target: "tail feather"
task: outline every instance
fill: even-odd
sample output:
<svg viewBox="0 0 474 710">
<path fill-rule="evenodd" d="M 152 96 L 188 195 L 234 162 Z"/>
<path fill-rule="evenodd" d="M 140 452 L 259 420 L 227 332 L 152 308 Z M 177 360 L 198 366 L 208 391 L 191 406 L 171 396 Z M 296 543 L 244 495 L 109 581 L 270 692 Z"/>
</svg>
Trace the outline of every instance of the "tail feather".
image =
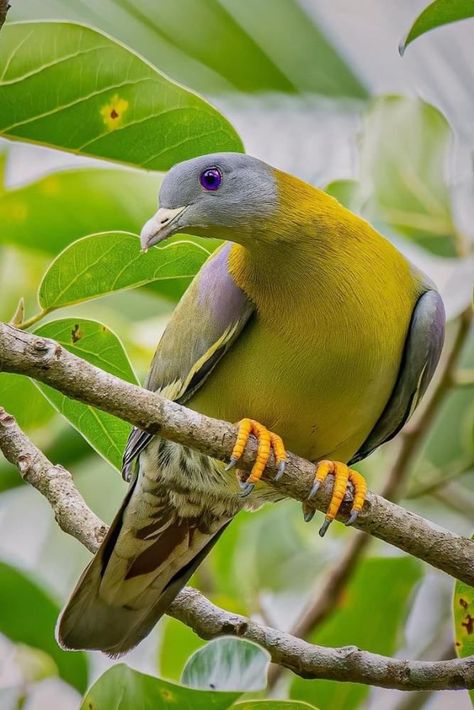
<svg viewBox="0 0 474 710">
<path fill-rule="evenodd" d="M 131 487 L 100 548 L 80 578 L 58 622 L 57 635 L 60 645 L 67 649 L 90 649 L 101 650 L 112 656 L 120 655 L 137 645 L 151 630 L 216 542 L 229 522 L 229 518 L 213 519 L 204 524 L 202 518 L 180 517 L 178 510 L 171 505 L 166 491 L 161 492 L 156 489 L 151 493 Z"/>
</svg>

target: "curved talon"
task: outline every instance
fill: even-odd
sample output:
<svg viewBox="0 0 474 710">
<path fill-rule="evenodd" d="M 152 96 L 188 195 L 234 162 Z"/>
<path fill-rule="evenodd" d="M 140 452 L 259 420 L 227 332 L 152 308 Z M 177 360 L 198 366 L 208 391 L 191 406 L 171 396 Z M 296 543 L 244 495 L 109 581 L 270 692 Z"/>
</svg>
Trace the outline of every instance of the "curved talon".
<svg viewBox="0 0 474 710">
<path fill-rule="evenodd" d="M 243 490 L 240 496 L 245 498 L 251 493 L 254 488 L 256 483 L 260 480 L 263 472 L 268 462 L 272 449 L 278 468 L 274 480 L 279 480 L 284 473 L 286 465 L 286 451 L 282 440 L 278 435 L 271 432 L 264 426 L 255 420 L 245 418 L 239 422 L 237 439 L 229 463 L 226 467 L 226 471 L 234 467 L 242 455 L 251 433 L 257 438 L 257 453 L 254 465 L 247 479 L 241 486 Z"/>
<path fill-rule="evenodd" d="M 302 502 L 302 506 L 304 521 L 308 523 L 311 521 L 315 514 L 316 510 L 313 508 L 309 506 L 307 502 Z"/>
<path fill-rule="evenodd" d="M 326 517 L 319 531 L 319 535 L 320 537 L 324 537 L 329 526 L 332 522 L 333 520 L 334 519 L 327 516 Z"/>
<path fill-rule="evenodd" d="M 356 510 L 352 509 L 352 510 L 349 517 L 345 523 L 346 526 L 351 526 L 356 520 L 360 511 Z"/>
<path fill-rule="evenodd" d="M 366 497 L 367 489 L 367 485 L 363 476 L 358 472 L 348 468 L 346 464 L 327 460 L 322 460 L 317 465 L 315 475 L 315 479 L 308 496 L 308 501 L 316 494 L 322 483 L 330 474 L 334 476 L 334 485 L 331 500 L 327 511 L 325 520 L 319 532 L 319 536 L 323 537 L 332 521 L 337 516 L 339 509 L 347 494 L 349 486 L 353 488 L 353 506 L 349 517 L 345 524 L 352 525 L 356 520 L 359 513 L 362 509 Z M 308 514 L 303 507 L 304 517 L 307 521 Z"/>
<path fill-rule="evenodd" d="M 282 477 L 285 471 L 287 462 L 286 460 L 283 460 L 279 462 L 277 472 L 274 478 L 274 481 L 278 482 Z"/>
<path fill-rule="evenodd" d="M 311 488 L 308 498 L 309 499 L 313 498 L 315 496 L 321 485 L 321 481 L 317 480 L 315 480 Z"/>
<path fill-rule="evenodd" d="M 250 494 L 253 490 L 255 488 L 255 484 L 253 483 L 244 482 L 240 484 L 242 491 L 240 494 L 240 498 L 245 498 L 250 495 Z"/>
</svg>

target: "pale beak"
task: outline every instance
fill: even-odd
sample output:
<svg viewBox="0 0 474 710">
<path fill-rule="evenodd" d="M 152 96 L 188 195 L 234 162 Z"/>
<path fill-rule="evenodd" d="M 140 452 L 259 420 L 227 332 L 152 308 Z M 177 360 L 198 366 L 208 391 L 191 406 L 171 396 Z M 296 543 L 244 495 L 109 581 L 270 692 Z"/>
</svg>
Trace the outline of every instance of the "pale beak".
<svg viewBox="0 0 474 710">
<path fill-rule="evenodd" d="M 142 250 L 146 252 L 150 247 L 165 239 L 176 231 L 178 218 L 185 210 L 186 206 L 173 209 L 163 208 L 159 208 L 155 215 L 147 221 L 142 230 L 140 236 Z"/>
</svg>

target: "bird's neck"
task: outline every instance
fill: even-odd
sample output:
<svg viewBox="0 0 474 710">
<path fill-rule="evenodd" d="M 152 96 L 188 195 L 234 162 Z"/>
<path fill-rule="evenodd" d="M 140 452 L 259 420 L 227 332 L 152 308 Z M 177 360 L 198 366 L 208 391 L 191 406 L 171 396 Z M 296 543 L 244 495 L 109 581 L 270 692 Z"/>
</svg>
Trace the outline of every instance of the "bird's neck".
<svg viewBox="0 0 474 710">
<path fill-rule="evenodd" d="M 410 283 L 409 266 L 402 255 L 364 220 L 350 212 L 329 195 L 285 174 L 278 174 L 280 192 L 279 209 L 263 233 L 261 227 L 252 240 L 233 245 L 229 257 L 229 270 L 235 281 L 263 313 L 278 312 L 289 313 L 296 302 L 312 310 L 324 307 L 330 318 L 333 311 L 353 302 L 363 308 L 369 307 L 375 288 L 374 282 L 395 270 L 399 278 Z M 391 292 L 389 286 L 382 283 L 379 288 L 387 292 L 387 298 L 398 296 Z"/>
<path fill-rule="evenodd" d="M 259 307 L 268 299 L 274 308 L 278 302 L 287 303 L 292 294 L 296 296 L 299 289 L 308 289 L 309 284 L 317 278 L 321 285 L 337 273 L 338 265 L 348 252 L 353 252 L 355 245 L 349 245 L 353 234 L 357 229 L 351 230 L 352 220 L 359 221 L 357 217 L 344 208 L 331 196 L 291 176 L 275 171 L 279 190 L 279 207 L 275 214 L 266 222 L 257 226 L 254 234 L 238 244 L 234 244 L 229 257 L 229 270 L 235 281 Z"/>
</svg>

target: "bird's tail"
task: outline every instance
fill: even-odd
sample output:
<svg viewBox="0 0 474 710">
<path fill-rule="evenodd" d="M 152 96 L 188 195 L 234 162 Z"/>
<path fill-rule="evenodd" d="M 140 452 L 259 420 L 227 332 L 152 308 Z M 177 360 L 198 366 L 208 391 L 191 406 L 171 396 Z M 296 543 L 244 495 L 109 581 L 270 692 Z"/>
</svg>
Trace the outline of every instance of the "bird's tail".
<svg viewBox="0 0 474 710">
<path fill-rule="evenodd" d="M 80 578 L 58 622 L 57 635 L 60 645 L 66 649 L 97 649 L 113 656 L 122 654 L 134 647 L 148 634 L 213 546 L 229 522 L 229 518 L 207 521 L 201 517 L 182 517 L 176 508 L 170 506 L 169 497 L 158 490 L 144 492 L 135 486 L 130 489 L 100 548 Z"/>
</svg>

